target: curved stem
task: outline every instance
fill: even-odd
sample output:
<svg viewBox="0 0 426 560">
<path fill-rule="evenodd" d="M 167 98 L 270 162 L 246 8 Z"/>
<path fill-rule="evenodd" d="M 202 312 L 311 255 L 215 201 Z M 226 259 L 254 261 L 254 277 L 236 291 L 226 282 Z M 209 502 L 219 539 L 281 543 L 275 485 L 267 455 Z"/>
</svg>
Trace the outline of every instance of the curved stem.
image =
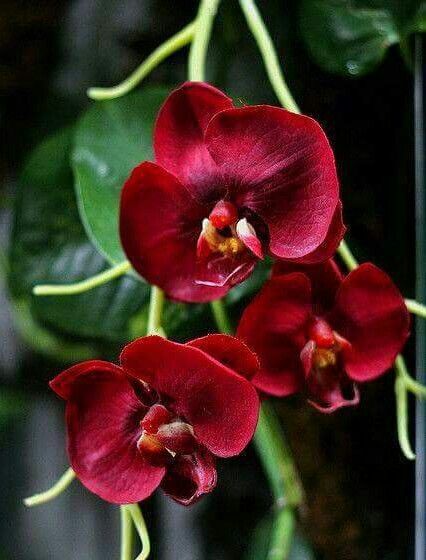
<svg viewBox="0 0 426 560">
<path fill-rule="evenodd" d="M 277 510 L 275 517 L 267 560 L 282 560 L 287 559 L 291 549 L 296 521 L 297 508 L 303 502 L 303 492 L 291 454 L 280 427 L 280 423 L 270 402 L 265 401 L 262 405 L 254 441 L 260 459 L 274 496 L 275 506 Z"/>
<path fill-rule="evenodd" d="M 282 73 L 275 48 L 267 28 L 253 0 L 240 0 L 240 4 L 247 21 L 249 27 L 258 45 L 265 67 L 269 80 L 276 95 L 282 105 L 287 109 L 296 113 L 300 113 L 300 110 L 289 89 Z"/>
<path fill-rule="evenodd" d="M 133 504 L 129 505 L 123 506 L 131 516 L 141 541 L 142 547 L 142 551 L 138 556 L 136 560 L 146 560 L 150 553 L 150 541 L 148 531 L 142 513 L 138 504 Z"/>
<path fill-rule="evenodd" d="M 211 307 L 214 318 L 220 332 L 227 334 L 232 334 L 232 329 L 226 310 L 223 300 L 216 300 L 211 302 Z"/>
<path fill-rule="evenodd" d="M 348 269 L 351 271 L 358 267 L 359 264 L 346 242 L 342 240 L 338 248 L 338 253 Z"/>
<path fill-rule="evenodd" d="M 136 87 L 152 70 L 173 53 L 190 43 L 194 35 L 195 27 L 195 22 L 191 22 L 176 34 L 170 38 L 152 52 L 147 58 L 126 80 L 115 86 L 108 88 L 101 88 L 93 87 L 88 89 L 87 96 L 94 100 L 102 100 L 118 98 L 126 94 Z"/>
<path fill-rule="evenodd" d="M 275 504 L 278 509 L 285 507 L 296 507 L 300 505 L 303 499 L 303 493 L 297 471 L 292 458 L 290 449 L 282 432 L 279 420 L 272 405 L 269 401 L 265 401 L 261 407 L 257 429 L 254 438 L 254 442 L 274 496 Z"/>
<path fill-rule="evenodd" d="M 282 432 L 279 420 L 270 402 L 266 401 L 262 405 L 259 416 L 259 420 L 254 438 L 254 443 L 273 494 L 276 512 L 268 556 L 268 560 L 285 560 L 288 556 L 292 543 L 295 524 L 296 509 L 303 502 L 303 492 L 290 449 L 286 442 Z M 212 311 L 219 330 L 227 334 L 231 333 L 232 331 L 223 300 L 218 300 L 211 303 Z"/>
<path fill-rule="evenodd" d="M 426 398 L 426 387 L 418 382 L 410 376 L 404 360 L 402 356 L 398 355 L 395 361 L 395 368 L 399 376 L 402 380 L 404 384 L 406 389 L 414 394 L 420 398 Z"/>
<path fill-rule="evenodd" d="M 162 290 L 155 286 L 151 286 L 151 290 L 149 312 L 148 318 L 147 331 L 147 335 L 158 334 L 164 337 L 164 332 L 161 326 L 161 318 L 165 300 L 164 293 Z"/>
<path fill-rule="evenodd" d="M 67 489 L 76 476 L 73 470 L 70 467 L 53 486 L 48 490 L 42 493 L 36 494 L 34 496 L 24 499 L 24 503 L 27 507 L 31 507 L 43 504 L 48 502 L 54 499 Z"/>
<path fill-rule="evenodd" d="M 415 455 L 410 444 L 408 432 L 408 414 L 407 410 L 408 406 L 407 399 L 407 392 L 404 381 L 398 373 L 395 380 L 396 416 L 397 414 L 397 429 L 399 445 L 405 457 L 409 460 L 415 460 Z"/>
<path fill-rule="evenodd" d="M 82 293 L 104 284 L 125 274 L 130 271 L 131 267 L 129 261 L 125 261 L 103 272 L 85 280 L 71 284 L 57 285 L 36 285 L 33 289 L 33 294 L 39 296 L 62 295 L 74 295 Z"/>
<path fill-rule="evenodd" d="M 201 0 L 197 16 L 195 22 L 196 27 L 194 36 L 190 50 L 188 62 L 189 66 L 188 71 L 190 81 L 205 81 L 205 61 L 213 24 L 220 0 Z"/>
<path fill-rule="evenodd" d="M 420 303 L 415 300 L 409 299 L 405 299 L 405 302 L 407 307 L 410 312 L 411 313 L 423 318 L 426 318 L 426 305 Z"/>
<path fill-rule="evenodd" d="M 132 560 L 133 556 L 133 522 L 132 517 L 126 506 L 120 506 L 121 530 L 121 539 L 120 560 Z"/>
</svg>

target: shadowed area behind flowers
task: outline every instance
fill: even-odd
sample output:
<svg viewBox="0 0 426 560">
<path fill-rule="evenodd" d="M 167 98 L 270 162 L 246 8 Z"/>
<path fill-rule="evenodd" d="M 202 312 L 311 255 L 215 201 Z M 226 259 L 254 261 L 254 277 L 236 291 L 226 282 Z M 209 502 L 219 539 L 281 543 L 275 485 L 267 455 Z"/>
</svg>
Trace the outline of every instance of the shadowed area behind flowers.
<svg viewBox="0 0 426 560">
<path fill-rule="evenodd" d="M 18 172 L 30 149 L 48 133 L 71 121 L 88 102 L 83 93 L 88 86 L 113 84 L 129 73 L 155 46 L 193 18 L 197 5 L 195 0 L 176 10 L 173 1 L 130 2 L 82 0 L 43 3 L 36 11 L 31 3 L 6 1 L 0 6 L 1 114 L 4 141 L 0 152 L 2 245 L 6 244 L 11 223 L 11 204 L 16 193 Z M 369 76 L 354 81 L 323 73 L 311 61 L 302 44 L 296 23 L 297 1 L 285 5 L 275 0 L 258 2 L 271 29 L 291 87 L 304 112 L 317 118 L 328 134 L 336 154 L 351 245 L 360 259 L 368 258 L 389 272 L 406 296 L 413 293 L 413 244 L 412 77 L 395 51 L 391 51 L 382 66 Z M 318 560 L 388 560 L 412 557 L 413 495 L 413 466 L 403 459 L 396 441 L 392 373 L 363 389 L 360 407 L 324 417 L 295 397 L 281 402 L 279 408 L 306 492 L 306 503 L 301 524 L 304 535 L 313 545 Z M 0 559 L 41 560 L 47 557 L 71 560 L 87 556 L 95 560 L 118 555 L 118 510 L 97 500 L 76 483 L 55 503 L 30 511 L 24 509 L 20 499 L 31 492 L 47 488 L 66 467 L 62 403 L 49 392 L 46 382 L 63 368 L 58 360 L 43 358 L 30 349 L 10 326 L 12 318 L 6 307 L 6 292 L 2 281 L 2 314 L 1 391 L 13 405 L 13 415 L 0 419 L 1 437 L 0 479 L 3 502 L 0 526 Z M 240 457 L 219 465 L 219 488 L 192 509 L 184 509 L 157 496 L 143 507 L 159 560 L 241 559 L 258 522 L 268 511 L 270 499 L 265 480 L 251 448 Z M 208 80 L 246 102 L 277 103 L 267 84 L 258 54 L 234 2 L 222 5 L 209 56 Z M 175 84 L 185 79 L 185 53 L 179 53 L 159 67 L 147 81 L 152 84 Z M 118 351 L 109 343 L 96 341 L 97 351 L 106 358 L 116 359 Z M 307 553 L 297 552 L 293 560 L 309 560 Z"/>
</svg>

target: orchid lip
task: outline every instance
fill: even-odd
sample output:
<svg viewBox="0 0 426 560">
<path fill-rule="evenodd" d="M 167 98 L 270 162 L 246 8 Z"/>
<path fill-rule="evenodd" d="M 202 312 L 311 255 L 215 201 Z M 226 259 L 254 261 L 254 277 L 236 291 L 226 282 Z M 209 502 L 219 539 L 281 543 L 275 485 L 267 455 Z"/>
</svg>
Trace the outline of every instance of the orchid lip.
<svg viewBox="0 0 426 560">
<path fill-rule="evenodd" d="M 222 281 L 215 282 L 207 280 L 197 279 L 196 277 L 195 282 L 196 284 L 214 287 L 222 287 L 231 282 L 233 277 L 237 275 L 246 265 L 246 263 L 242 263 L 232 271 L 227 277 L 223 277 Z"/>
<path fill-rule="evenodd" d="M 140 422 L 140 426 L 142 430 L 141 434 L 137 442 L 137 448 L 141 455 L 150 463 L 155 466 L 167 466 L 179 454 L 190 454 L 194 453 L 198 446 L 192 425 L 178 418 L 169 410 L 161 404 L 157 403 L 150 407 Z"/>
</svg>

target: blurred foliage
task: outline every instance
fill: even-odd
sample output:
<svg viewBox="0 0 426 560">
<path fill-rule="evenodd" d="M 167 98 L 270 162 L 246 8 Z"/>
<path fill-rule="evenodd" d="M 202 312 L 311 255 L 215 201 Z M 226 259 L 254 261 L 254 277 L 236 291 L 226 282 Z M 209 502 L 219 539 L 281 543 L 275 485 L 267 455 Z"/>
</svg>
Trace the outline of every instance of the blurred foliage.
<svg viewBox="0 0 426 560">
<path fill-rule="evenodd" d="M 300 22 L 302 35 L 313 58 L 324 70 L 348 76 L 360 76 L 373 70 L 382 60 L 391 45 L 399 44 L 406 59 L 410 58 L 408 40 L 412 33 L 426 31 L 426 3 L 422 0 L 302 0 L 300 12 Z"/>
<path fill-rule="evenodd" d="M 77 208 L 69 159 L 73 131 L 69 128 L 56 134 L 44 142 L 33 152 L 22 173 L 16 204 L 15 220 L 11 242 L 9 283 L 13 296 L 22 302 L 28 301 L 33 315 L 41 324 L 53 327 L 63 333 L 80 338 L 102 339 L 120 342 L 129 337 L 128 320 L 149 300 L 148 287 L 130 277 L 124 277 L 89 292 L 74 296 L 55 296 L 43 297 L 30 295 L 33 286 L 40 283 L 56 283 L 75 282 L 98 273 L 105 268 L 106 262 L 89 241 L 80 220 Z"/>
<path fill-rule="evenodd" d="M 1 436 L 1 431 L 7 424 L 10 421 L 15 417 L 24 413 L 27 409 L 27 402 L 23 394 L 8 388 L 2 387 L 0 390 L 0 438 Z"/>
</svg>

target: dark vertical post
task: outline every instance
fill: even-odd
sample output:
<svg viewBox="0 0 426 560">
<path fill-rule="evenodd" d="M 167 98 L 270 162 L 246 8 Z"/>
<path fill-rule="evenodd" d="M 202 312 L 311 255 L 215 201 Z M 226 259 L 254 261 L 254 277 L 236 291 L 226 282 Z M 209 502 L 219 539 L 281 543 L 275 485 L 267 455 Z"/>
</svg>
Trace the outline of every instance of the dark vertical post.
<svg viewBox="0 0 426 560">
<path fill-rule="evenodd" d="M 425 156 L 425 134 L 424 119 L 425 115 L 424 96 L 426 82 L 425 77 L 425 66 L 423 58 L 424 44 L 424 38 L 418 34 L 415 39 L 415 86 L 414 90 L 415 146 L 415 174 L 416 188 L 415 203 L 416 211 L 415 215 L 416 223 L 416 296 L 419 301 L 426 302 L 426 231 Z M 426 456 L 425 452 L 426 442 L 426 431 L 425 427 L 426 415 L 426 407 L 424 401 L 418 400 L 416 406 L 416 505 L 415 560 L 426 560 L 426 499 Z M 426 323 L 424 319 L 418 318 L 416 326 L 416 361 L 417 379 L 423 384 L 426 380 Z"/>
</svg>

